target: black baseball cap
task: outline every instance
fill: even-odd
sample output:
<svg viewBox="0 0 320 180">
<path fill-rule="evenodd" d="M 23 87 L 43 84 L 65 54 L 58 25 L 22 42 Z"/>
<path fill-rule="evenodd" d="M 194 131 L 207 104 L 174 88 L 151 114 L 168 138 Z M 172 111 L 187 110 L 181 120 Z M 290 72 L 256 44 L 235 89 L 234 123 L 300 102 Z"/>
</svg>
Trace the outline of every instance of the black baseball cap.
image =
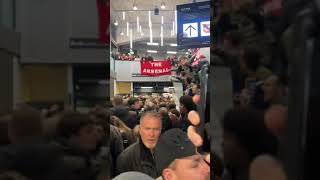
<svg viewBox="0 0 320 180">
<path fill-rule="evenodd" d="M 163 134 L 161 135 L 155 148 L 155 154 L 154 152 L 156 164 L 158 174 L 161 175 L 163 170 L 164 169 L 168 167 L 175 159 L 179 159 L 184 158 L 190 156 L 196 155 L 196 146 L 191 142 L 187 136 L 187 134 L 180 129 L 176 128 L 167 131 Z"/>
</svg>

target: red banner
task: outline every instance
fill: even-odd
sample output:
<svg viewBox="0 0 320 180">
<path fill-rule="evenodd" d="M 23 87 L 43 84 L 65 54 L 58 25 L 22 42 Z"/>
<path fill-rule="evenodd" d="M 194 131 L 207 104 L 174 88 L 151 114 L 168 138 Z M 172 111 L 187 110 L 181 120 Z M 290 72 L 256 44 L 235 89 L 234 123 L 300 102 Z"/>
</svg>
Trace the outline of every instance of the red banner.
<svg viewBox="0 0 320 180">
<path fill-rule="evenodd" d="M 109 36 L 108 28 L 110 20 L 110 1 L 102 0 L 96 0 L 97 3 L 99 23 L 99 42 L 105 44 L 109 43 L 110 39 L 110 34 Z"/>
<path fill-rule="evenodd" d="M 163 60 L 159 61 L 141 61 L 141 75 L 154 76 L 171 75 L 171 64 L 170 60 Z"/>
<path fill-rule="evenodd" d="M 192 58 L 194 58 L 194 60 L 191 65 L 194 66 L 198 65 L 201 60 L 205 58 L 206 58 L 202 53 L 201 55 L 200 48 L 197 48 L 192 55 Z"/>
</svg>

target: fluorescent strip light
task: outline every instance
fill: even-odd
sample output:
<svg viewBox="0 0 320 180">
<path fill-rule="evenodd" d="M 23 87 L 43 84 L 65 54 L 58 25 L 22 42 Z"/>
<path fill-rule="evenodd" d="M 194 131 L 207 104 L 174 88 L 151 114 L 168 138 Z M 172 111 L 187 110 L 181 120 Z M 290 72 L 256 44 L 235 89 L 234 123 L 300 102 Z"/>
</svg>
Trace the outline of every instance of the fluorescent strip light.
<svg viewBox="0 0 320 180">
<path fill-rule="evenodd" d="M 154 42 L 153 41 L 153 37 L 152 28 L 151 15 L 151 11 L 149 11 L 149 21 L 150 35 L 150 43 Z"/>
<path fill-rule="evenodd" d="M 127 36 L 129 36 L 129 22 L 127 22 Z"/>
<path fill-rule="evenodd" d="M 163 26 L 164 19 L 162 15 L 161 18 L 161 23 Z"/>
<path fill-rule="evenodd" d="M 125 20 L 125 12 L 123 10 L 123 20 Z"/>
<path fill-rule="evenodd" d="M 155 50 L 147 50 L 148 53 L 157 53 L 157 51 Z"/>
<path fill-rule="evenodd" d="M 170 46 L 177 47 L 177 44 L 170 44 Z"/>
<path fill-rule="evenodd" d="M 153 87 L 139 87 L 142 89 L 153 89 Z"/>
<path fill-rule="evenodd" d="M 151 24 L 151 11 L 149 11 L 149 22 L 148 20 L 149 24 L 149 27 L 153 26 Z"/>
<path fill-rule="evenodd" d="M 153 34 L 152 27 L 150 27 L 150 43 L 153 43 Z"/>
<path fill-rule="evenodd" d="M 148 41 L 147 45 L 154 46 L 158 46 L 160 44 L 158 43 L 151 42 L 153 43 L 149 42 Z"/>
<path fill-rule="evenodd" d="M 175 32 L 177 35 L 177 10 L 175 10 Z"/>
<path fill-rule="evenodd" d="M 132 36 L 132 29 L 130 29 L 130 49 L 134 48 L 131 46 L 133 46 L 132 43 L 133 45 L 132 41 L 133 37 Z"/>
<path fill-rule="evenodd" d="M 177 54 L 177 52 L 175 51 L 167 51 L 167 54 Z"/>
<path fill-rule="evenodd" d="M 140 25 L 139 24 L 139 16 L 137 16 L 137 32 L 139 32 Z"/>
<path fill-rule="evenodd" d="M 163 46 L 163 25 L 161 25 L 161 46 Z"/>
<path fill-rule="evenodd" d="M 175 21 L 172 22 L 172 26 L 173 36 L 175 33 Z"/>
</svg>

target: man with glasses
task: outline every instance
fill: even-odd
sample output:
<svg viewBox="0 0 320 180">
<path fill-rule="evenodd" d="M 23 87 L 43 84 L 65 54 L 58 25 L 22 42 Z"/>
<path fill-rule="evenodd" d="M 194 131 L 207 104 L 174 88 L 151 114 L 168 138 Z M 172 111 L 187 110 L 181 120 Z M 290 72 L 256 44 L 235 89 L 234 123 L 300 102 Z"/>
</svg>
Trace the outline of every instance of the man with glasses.
<svg viewBox="0 0 320 180">
<path fill-rule="evenodd" d="M 140 139 L 135 143 L 131 145 L 121 153 L 117 160 L 117 170 L 118 174 L 125 172 L 132 171 L 136 171 L 144 173 L 154 178 L 158 177 L 154 156 L 154 150 L 158 140 L 161 133 L 161 129 L 162 125 L 161 116 L 159 113 L 152 111 L 148 111 L 142 115 L 140 121 L 140 125 L 139 129 Z"/>
</svg>

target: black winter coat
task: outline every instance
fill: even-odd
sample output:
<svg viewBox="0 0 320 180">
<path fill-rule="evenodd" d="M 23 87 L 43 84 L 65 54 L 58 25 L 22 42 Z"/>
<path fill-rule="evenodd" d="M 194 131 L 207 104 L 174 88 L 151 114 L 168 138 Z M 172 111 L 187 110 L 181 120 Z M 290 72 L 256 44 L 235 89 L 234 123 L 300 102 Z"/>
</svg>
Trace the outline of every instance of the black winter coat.
<svg viewBox="0 0 320 180">
<path fill-rule="evenodd" d="M 155 163 L 154 156 L 150 150 L 142 143 L 141 139 L 135 143 L 131 145 L 121 153 L 117 160 L 117 174 L 120 174 L 124 172 L 132 171 L 136 171 L 144 173 L 154 178 L 158 177 L 158 176 Z"/>
</svg>

